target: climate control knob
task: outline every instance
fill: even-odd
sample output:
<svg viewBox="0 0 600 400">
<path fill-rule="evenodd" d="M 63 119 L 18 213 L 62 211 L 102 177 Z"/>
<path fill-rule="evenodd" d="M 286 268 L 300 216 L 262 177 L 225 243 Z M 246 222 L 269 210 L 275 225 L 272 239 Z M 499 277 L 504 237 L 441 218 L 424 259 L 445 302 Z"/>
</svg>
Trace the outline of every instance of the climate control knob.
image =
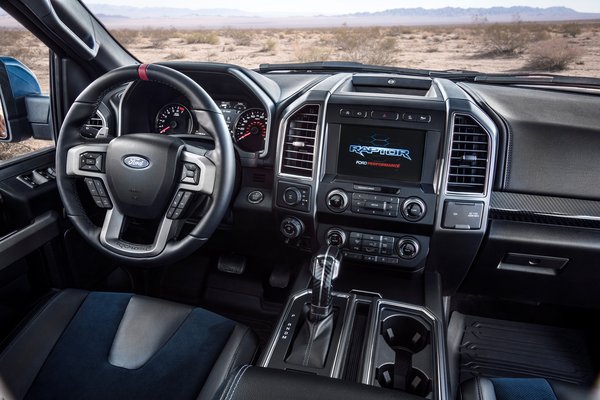
<svg viewBox="0 0 600 400">
<path fill-rule="evenodd" d="M 399 257 L 406 260 L 410 260 L 415 258 L 418 254 L 420 250 L 420 246 L 418 241 L 411 237 L 404 237 L 399 240 L 397 247 L 397 253 Z"/>
<path fill-rule="evenodd" d="M 344 191 L 339 189 L 336 189 L 329 192 L 327 196 L 326 202 L 327 206 L 331 211 L 336 212 L 342 212 L 346 210 L 349 204 L 349 200 L 348 196 Z"/>
<path fill-rule="evenodd" d="M 282 221 L 280 226 L 280 230 L 284 237 L 290 239 L 294 239 L 299 237 L 304 231 L 304 225 L 301 220 L 293 217 L 288 217 Z"/>
<path fill-rule="evenodd" d="M 338 247 L 343 247 L 346 242 L 346 235 L 344 231 L 338 228 L 332 228 L 327 231 L 326 237 L 326 241 L 328 245 Z"/>
<path fill-rule="evenodd" d="M 291 187 L 286 188 L 283 194 L 283 201 L 286 205 L 293 206 L 298 205 L 302 200 L 302 194 L 300 190 L 296 187 L 291 186 Z"/>
<path fill-rule="evenodd" d="M 403 217 L 408 220 L 414 222 L 418 221 L 424 217 L 426 212 L 426 206 L 424 202 L 420 199 L 416 197 L 410 197 L 405 200 L 402 204 L 401 208 Z"/>
</svg>

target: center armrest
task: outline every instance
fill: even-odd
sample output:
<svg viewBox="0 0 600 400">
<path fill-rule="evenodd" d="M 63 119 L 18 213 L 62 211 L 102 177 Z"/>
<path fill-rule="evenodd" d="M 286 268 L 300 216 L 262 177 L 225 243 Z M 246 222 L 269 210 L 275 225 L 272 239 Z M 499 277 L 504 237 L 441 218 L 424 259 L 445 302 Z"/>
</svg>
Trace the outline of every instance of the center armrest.
<svg viewBox="0 0 600 400">
<path fill-rule="evenodd" d="M 222 393 L 214 399 L 223 400 L 254 400 L 275 399 L 298 400 L 330 400 L 334 399 L 353 400 L 423 400 L 423 398 L 400 392 L 311 374 L 257 367 L 245 366 L 229 379 Z"/>
</svg>

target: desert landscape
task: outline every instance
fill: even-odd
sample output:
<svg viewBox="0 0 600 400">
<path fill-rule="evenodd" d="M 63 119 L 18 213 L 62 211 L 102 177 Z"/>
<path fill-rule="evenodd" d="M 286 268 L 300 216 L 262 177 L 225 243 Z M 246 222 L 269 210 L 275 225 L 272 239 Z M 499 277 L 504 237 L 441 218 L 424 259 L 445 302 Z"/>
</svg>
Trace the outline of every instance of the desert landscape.
<svg viewBox="0 0 600 400">
<path fill-rule="evenodd" d="M 135 57 L 144 62 L 187 60 L 230 63 L 256 69 L 260 64 L 320 61 L 325 60 L 354 61 L 370 64 L 437 70 L 465 70 L 485 72 L 518 72 L 553 73 L 578 76 L 600 77 L 600 20 L 577 21 L 527 22 L 517 20 L 500 23 L 482 19 L 468 24 L 455 25 L 356 27 L 277 29 L 177 29 L 173 27 L 128 29 L 112 27 L 111 32 Z M 0 55 L 18 58 L 30 67 L 39 80 L 44 92 L 48 93 L 48 51 L 37 39 L 23 29 L 0 26 Z M 47 146 L 48 142 L 28 140 L 17 144 L 0 143 L 0 161 L 42 146 Z"/>
</svg>

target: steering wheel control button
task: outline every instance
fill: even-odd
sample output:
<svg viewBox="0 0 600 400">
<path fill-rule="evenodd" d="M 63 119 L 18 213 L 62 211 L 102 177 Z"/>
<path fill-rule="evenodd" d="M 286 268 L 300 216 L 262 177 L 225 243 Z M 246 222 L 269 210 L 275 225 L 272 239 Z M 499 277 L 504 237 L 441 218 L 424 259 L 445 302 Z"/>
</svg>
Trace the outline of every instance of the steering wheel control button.
<svg viewBox="0 0 600 400">
<path fill-rule="evenodd" d="M 259 190 L 255 190 L 251 192 L 250 192 L 247 197 L 247 201 L 252 204 L 258 204 L 262 202 L 264 198 L 264 194 L 260 191 Z"/>
<path fill-rule="evenodd" d="M 192 193 L 188 191 L 184 191 L 180 201 L 178 205 L 177 206 L 178 209 L 185 209 L 191 197 Z"/>
<path fill-rule="evenodd" d="M 410 237 L 404 237 L 399 240 L 397 249 L 398 255 L 401 259 L 409 260 L 414 259 L 418 255 L 420 248 L 419 242 L 415 239 Z"/>
<path fill-rule="evenodd" d="M 480 202 L 446 201 L 444 209 L 444 214 L 442 228 L 469 230 L 472 229 L 480 229 L 482 224 L 483 210 L 484 204 Z"/>
<path fill-rule="evenodd" d="M 103 158 L 103 153 L 90 152 L 86 152 L 80 155 L 79 165 L 79 169 L 85 171 L 100 172 L 104 172 Z"/>
<path fill-rule="evenodd" d="M 189 191 L 179 190 L 173 199 L 167 212 L 167 218 L 172 219 L 179 219 L 184 212 L 192 196 L 192 192 Z"/>
<path fill-rule="evenodd" d="M 327 194 L 326 204 L 329 209 L 330 210 L 337 213 L 340 213 L 344 211 L 348 208 L 350 202 L 348 196 L 343 190 L 339 189 L 334 189 Z"/>
<path fill-rule="evenodd" d="M 295 239 L 299 237 L 304 231 L 304 225 L 299 219 L 292 217 L 288 217 L 283 220 L 280 226 L 280 230 L 284 237 L 288 239 Z"/>
<path fill-rule="evenodd" d="M 425 216 L 426 212 L 426 206 L 424 202 L 420 199 L 416 197 L 410 197 L 405 200 L 402 204 L 402 213 L 403 217 L 409 221 L 414 222 L 421 220 Z"/>
<path fill-rule="evenodd" d="M 194 184 L 198 184 L 200 176 L 200 170 L 198 166 L 192 163 L 185 163 L 182 171 L 181 182 L 184 183 Z"/>
<path fill-rule="evenodd" d="M 106 190 L 103 183 L 100 179 L 97 179 L 86 177 L 84 181 L 88 190 L 92 197 L 96 205 L 101 208 L 108 209 L 112 208 L 112 204 L 108 197 Z"/>
<path fill-rule="evenodd" d="M 96 186 L 93 179 L 91 178 L 85 178 L 84 181 L 89 191 L 92 196 L 98 196 L 98 194 Z"/>
</svg>

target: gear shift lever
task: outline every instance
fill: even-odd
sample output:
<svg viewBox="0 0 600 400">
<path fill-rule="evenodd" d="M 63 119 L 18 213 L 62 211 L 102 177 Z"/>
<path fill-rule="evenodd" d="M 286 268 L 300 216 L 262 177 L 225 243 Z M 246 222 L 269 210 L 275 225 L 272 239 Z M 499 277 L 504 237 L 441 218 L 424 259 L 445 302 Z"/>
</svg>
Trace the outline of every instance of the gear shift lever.
<svg viewBox="0 0 600 400">
<path fill-rule="evenodd" d="M 308 316 L 311 321 L 319 321 L 325 319 L 331 312 L 333 284 L 333 280 L 337 278 L 341 262 L 342 254 L 338 247 L 332 246 L 328 246 L 323 248 L 312 258 L 311 267 L 311 271 L 313 279 L 312 290 L 312 297 Z"/>
<path fill-rule="evenodd" d="M 311 302 L 305 314 L 305 319 L 300 325 L 299 330 L 290 347 L 290 351 L 285 361 L 291 364 L 314 368 L 323 368 L 326 362 L 335 325 L 335 317 L 332 305 L 332 282 L 338 275 L 341 263 L 342 254 L 338 248 L 333 246 L 323 247 L 311 260 L 311 272 L 313 277 Z"/>
</svg>

